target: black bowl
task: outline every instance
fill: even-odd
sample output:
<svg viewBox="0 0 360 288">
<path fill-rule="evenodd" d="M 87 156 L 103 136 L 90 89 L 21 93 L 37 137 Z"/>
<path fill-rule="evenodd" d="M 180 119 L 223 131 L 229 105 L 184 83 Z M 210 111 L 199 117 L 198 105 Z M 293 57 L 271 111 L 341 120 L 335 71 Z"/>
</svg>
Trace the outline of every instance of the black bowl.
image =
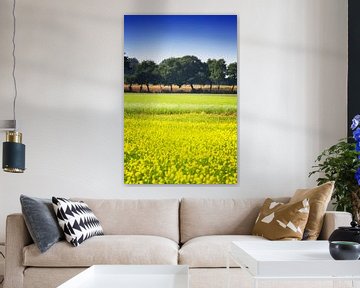
<svg viewBox="0 0 360 288">
<path fill-rule="evenodd" d="M 329 247 L 330 253 L 332 257 L 336 260 L 358 260 L 360 256 L 360 244 L 356 242 L 340 241 L 331 241 Z"/>
</svg>

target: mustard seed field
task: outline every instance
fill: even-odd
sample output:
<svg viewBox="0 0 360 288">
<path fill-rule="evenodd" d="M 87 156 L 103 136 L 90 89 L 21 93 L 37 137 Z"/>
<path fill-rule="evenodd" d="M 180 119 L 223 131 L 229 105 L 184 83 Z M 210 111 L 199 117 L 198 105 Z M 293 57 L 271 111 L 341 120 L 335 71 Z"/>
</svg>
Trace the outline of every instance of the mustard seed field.
<svg viewBox="0 0 360 288">
<path fill-rule="evenodd" d="M 125 93 L 124 98 L 124 180 L 125 184 L 237 184 L 237 95 L 227 94 L 181 94 Z"/>
</svg>

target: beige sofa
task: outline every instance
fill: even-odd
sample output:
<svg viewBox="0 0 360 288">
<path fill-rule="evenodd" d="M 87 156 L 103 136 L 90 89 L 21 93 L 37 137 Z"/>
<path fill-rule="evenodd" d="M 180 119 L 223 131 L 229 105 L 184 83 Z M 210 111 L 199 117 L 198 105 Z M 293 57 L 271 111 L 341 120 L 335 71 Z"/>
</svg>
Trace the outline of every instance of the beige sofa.
<svg viewBox="0 0 360 288">
<path fill-rule="evenodd" d="M 106 235 L 91 238 L 76 248 L 64 241 L 59 242 L 42 255 L 32 241 L 21 214 L 8 215 L 6 229 L 6 243 L 5 288 L 46 288 L 55 287 L 92 265 L 97 264 L 184 264 L 190 266 L 190 288 L 221 288 L 226 287 L 227 274 L 225 269 L 227 251 L 231 241 L 237 240 L 268 241 L 263 238 L 249 235 L 264 199 L 199 199 L 185 198 L 180 201 L 176 199 L 109 200 L 91 199 L 80 199 L 86 202 L 99 219 Z M 343 212 L 326 212 L 322 234 L 321 238 L 326 239 L 337 226 L 348 225 L 351 219 L 350 214 Z M 231 262 L 231 287 L 237 286 L 243 279 L 242 271 Z"/>
</svg>

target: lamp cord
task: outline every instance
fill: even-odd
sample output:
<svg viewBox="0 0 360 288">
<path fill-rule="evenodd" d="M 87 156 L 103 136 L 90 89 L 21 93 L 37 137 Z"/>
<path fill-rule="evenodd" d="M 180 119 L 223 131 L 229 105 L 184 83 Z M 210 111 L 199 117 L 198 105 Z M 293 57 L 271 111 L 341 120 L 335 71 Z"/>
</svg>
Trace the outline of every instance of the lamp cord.
<svg viewBox="0 0 360 288">
<path fill-rule="evenodd" d="M 15 75 L 16 63 L 15 49 L 16 49 L 15 39 L 16 31 L 16 17 L 15 12 L 16 4 L 16 0 L 13 0 L 13 7 L 12 11 L 13 21 L 13 33 L 12 37 L 13 51 L 12 49 L 13 65 L 12 74 L 14 86 L 14 91 L 15 91 L 13 103 L 13 118 L 15 122 L 15 131 L 16 129 L 16 110 L 17 90 L 17 84 Z"/>
</svg>

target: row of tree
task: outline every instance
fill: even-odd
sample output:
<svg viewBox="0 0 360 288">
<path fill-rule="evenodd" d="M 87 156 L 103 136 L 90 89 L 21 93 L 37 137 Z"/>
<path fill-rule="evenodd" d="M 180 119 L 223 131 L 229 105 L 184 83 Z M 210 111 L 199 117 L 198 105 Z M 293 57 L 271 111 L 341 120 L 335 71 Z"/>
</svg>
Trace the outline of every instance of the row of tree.
<svg viewBox="0 0 360 288">
<path fill-rule="evenodd" d="M 220 89 L 220 85 L 231 85 L 232 87 L 231 91 L 234 91 L 234 88 L 237 83 L 237 64 L 236 62 L 226 65 L 225 59 L 208 59 L 206 63 L 201 61 L 198 57 L 188 55 L 181 57 L 173 57 L 165 59 L 158 65 L 154 61 L 146 60 L 140 62 L 135 58 L 131 58 L 124 54 L 124 75 L 125 84 L 129 84 L 129 90 L 132 91 L 132 85 L 135 84 L 141 85 L 141 91 L 143 85 L 146 85 L 148 93 L 150 91 L 149 84 L 157 85 L 159 84 L 170 86 L 171 92 L 173 89 L 173 85 L 177 85 L 180 89 L 182 85 L 190 85 L 192 93 L 194 90 L 194 85 L 210 85 L 210 92 L 212 89 L 213 85 L 218 85 L 218 89 Z"/>
</svg>

